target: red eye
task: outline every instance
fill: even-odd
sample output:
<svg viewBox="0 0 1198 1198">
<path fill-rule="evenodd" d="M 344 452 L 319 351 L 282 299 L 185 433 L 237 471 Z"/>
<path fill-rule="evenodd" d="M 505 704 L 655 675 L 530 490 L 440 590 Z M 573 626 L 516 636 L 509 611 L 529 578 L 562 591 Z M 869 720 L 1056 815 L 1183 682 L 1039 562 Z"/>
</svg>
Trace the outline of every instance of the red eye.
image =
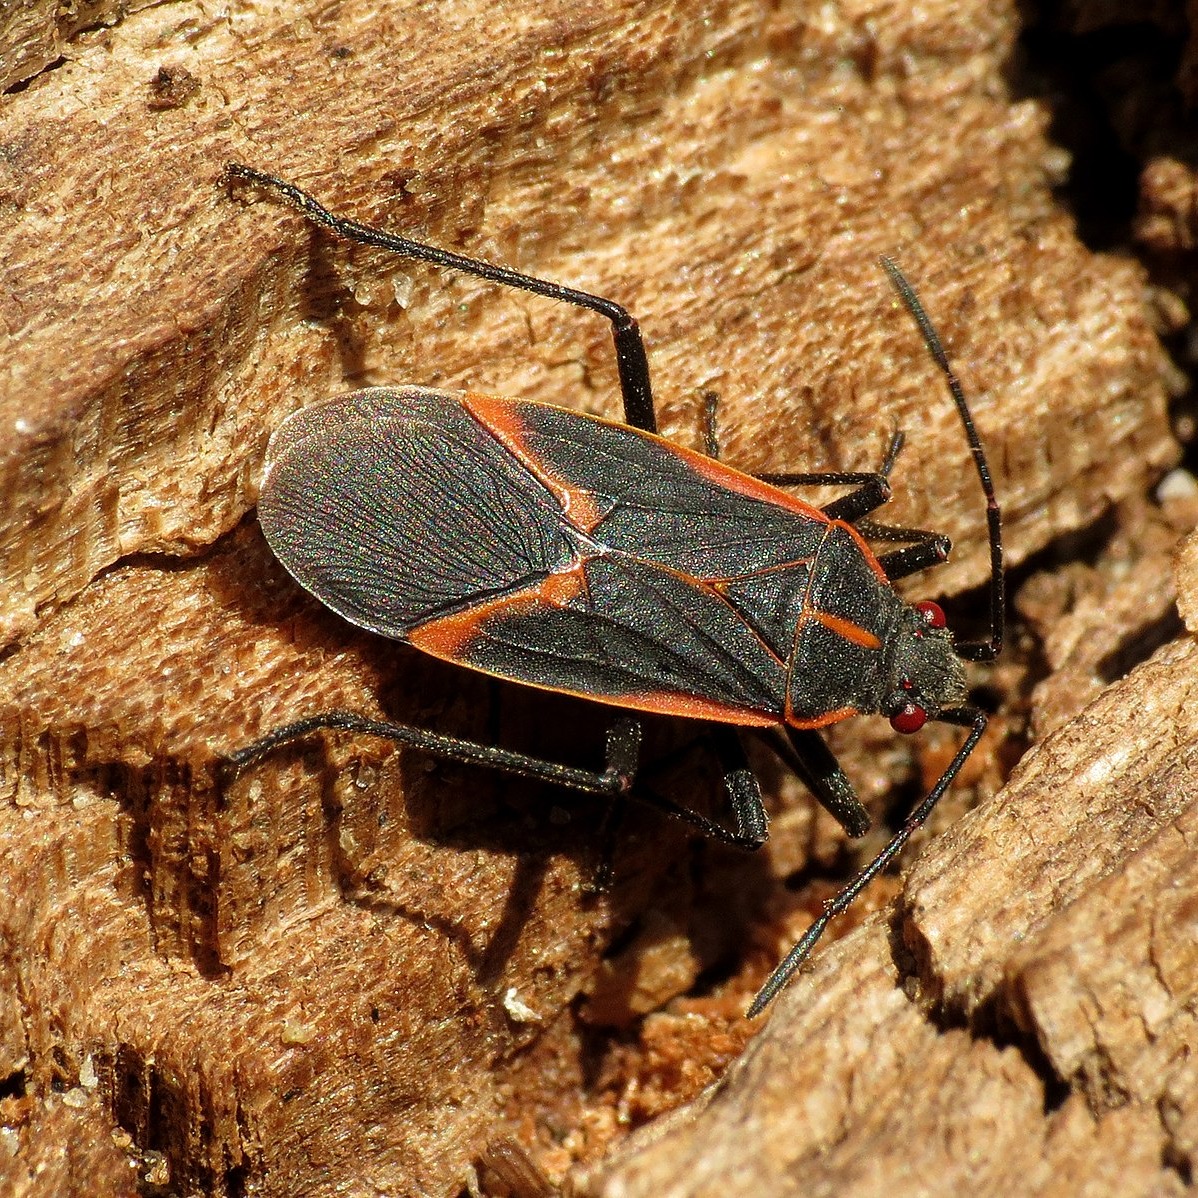
<svg viewBox="0 0 1198 1198">
<path fill-rule="evenodd" d="M 890 717 L 890 722 L 894 730 L 902 734 L 912 734 L 917 732 L 926 724 L 928 717 L 926 710 L 921 706 L 913 702 L 908 701 L 902 708 Z"/>
<path fill-rule="evenodd" d="M 944 612 L 938 604 L 930 601 L 922 601 L 913 605 L 915 610 L 922 616 L 926 625 L 933 629 L 942 629 L 946 627 L 946 618 Z"/>
</svg>

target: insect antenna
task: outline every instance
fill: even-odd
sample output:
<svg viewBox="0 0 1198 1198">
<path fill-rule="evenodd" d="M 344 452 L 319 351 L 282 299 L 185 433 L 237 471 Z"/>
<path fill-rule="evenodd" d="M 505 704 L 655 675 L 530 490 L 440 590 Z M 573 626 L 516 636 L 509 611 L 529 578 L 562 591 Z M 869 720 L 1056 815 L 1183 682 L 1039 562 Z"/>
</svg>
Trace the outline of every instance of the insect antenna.
<svg viewBox="0 0 1198 1198">
<path fill-rule="evenodd" d="M 939 336 L 913 288 L 895 262 L 882 255 L 879 260 L 900 298 L 915 320 L 927 348 L 943 375 L 963 425 L 986 502 L 991 573 L 989 591 L 990 637 L 986 640 L 955 645 L 955 652 L 964 659 L 981 661 L 992 660 L 1001 652 L 1004 636 L 1005 610 L 1005 584 L 1000 511 L 987 458 L 961 385 L 944 349 Z"/>
<path fill-rule="evenodd" d="M 941 711 L 934 717 L 941 722 L 969 728 L 968 735 L 937 782 L 913 810 L 882 851 L 849 881 L 841 891 L 824 904 L 823 910 L 762 986 L 746 1013 L 750 1018 L 761 1014 L 802 965 L 831 921 L 848 909 L 868 884 L 896 859 L 916 831 L 921 828 L 978 743 L 987 725 L 988 715 L 978 707 L 965 705 Z M 884 256 L 880 260 L 901 300 L 915 319 L 928 350 L 942 372 L 963 425 L 986 500 L 991 568 L 989 603 L 991 631 L 988 640 L 954 646 L 957 655 L 968 660 L 990 660 L 998 654 L 1003 644 L 1005 609 L 1005 586 L 1000 509 L 996 497 L 988 462 L 962 388 L 937 333 L 910 283 L 892 260 Z"/>
</svg>

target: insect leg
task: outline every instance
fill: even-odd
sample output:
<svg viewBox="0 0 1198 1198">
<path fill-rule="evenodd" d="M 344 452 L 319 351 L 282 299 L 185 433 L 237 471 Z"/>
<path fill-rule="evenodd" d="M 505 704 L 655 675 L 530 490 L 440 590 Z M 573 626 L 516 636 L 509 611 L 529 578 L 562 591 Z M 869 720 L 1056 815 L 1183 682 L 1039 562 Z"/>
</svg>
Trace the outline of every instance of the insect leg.
<svg viewBox="0 0 1198 1198">
<path fill-rule="evenodd" d="M 774 750 L 808 788 L 817 800 L 837 821 L 852 838 L 860 837 L 868 831 L 871 823 L 869 813 L 861 803 L 850 782 L 817 730 L 788 728 L 782 732 L 777 729 L 769 729 L 762 734 Z"/>
<path fill-rule="evenodd" d="M 589 771 L 489 745 L 400 724 L 378 721 L 348 711 L 334 711 L 315 715 L 277 728 L 254 742 L 223 757 L 218 775 L 222 785 L 235 780 L 246 767 L 280 746 L 294 742 L 320 730 L 344 731 L 376 737 L 409 746 L 432 755 L 557 785 L 576 792 L 636 801 L 661 811 L 712 838 L 739 848 L 756 849 L 763 841 L 764 816 L 758 791 L 756 813 L 750 800 L 732 797 L 738 828 L 732 832 L 712 820 L 634 784 L 639 766 L 641 727 L 637 720 L 620 718 L 608 730 L 603 772 Z"/>
<path fill-rule="evenodd" d="M 597 828 L 596 837 L 599 845 L 596 868 L 588 886 L 588 892 L 594 895 L 604 894 L 610 889 L 614 868 L 613 864 L 619 835 L 627 809 L 626 796 L 615 796 L 608 803 Z"/>
<path fill-rule="evenodd" d="M 646 350 L 638 324 L 627 310 L 611 300 L 501 266 L 448 251 L 336 216 L 301 188 L 267 173 L 237 163 L 226 164 L 225 179 L 245 181 L 261 187 L 282 198 L 312 222 L 349 241 L 381 248 L 402 256 L 461 271 L 500 285 L 510 286 L 598 313 L 611 323 L 626 424 L 653 433 L 657 429 Z"/>
<path fill-rule="evenodd" d="M 347 711 L 334 711 L 305 718 L 277 728 L 245 747 L 228 754 L 222 761 L 222 781 L 232 781 L 250 764 L 279 747 L 305 737 L 318 730 L 346 731 L 390 740 L 436 756 L 559 785 L 578 792 L 619 797 L 630 794 L 637 769 L 641 734 L 637 720 L 619 719 L 608 731 L 604 771 L 587 771 L 489 745 L 400 724 L 378 721 Z"/>
<path fill-rule="evenodd" d="M 631 797 L 695 827 L 708 837 L 750 851 L 760 848 L 768 837 L 768 823 L 758 781 L 750 767 L 738 733 L 727 725 L 707 724 L 699 734 L 641 769 Z M 693 752 L 697 747 L 712 752 L 719 763 L 727 801 L 733 815 L 735 830 L 731 832 L 720 824 L 660 796 L 641 785 L 642 781 L 672 767 L 680 758 Z"/>
<path fill-rule="evenodd" d="M 922 826 L 975 747 L 987 725 L 987 715 L 979 709 L 965 707 L 941 712 L 937 718 L 943 722 L 971 728 L 970 732 L 945 771 L 928 794 L 912 811 L 904 823 L 881 852 L 834 897 L 826 903 L 821 914 L 766 981 L 749 1008 L 749 1018 L 760 1014 L 790 979 L 809 955 L 829 923 L 848 908 L 864 888 L 896 858 L 916 830 Z"/>
<path fill-rule="evenodd" d="M 764 836 L 759 833 L 751 821 L 745 829 L 738 818 L 738 831 L 731 831 L 716 822 L 673 801 L 643 787 L 635 787 L 628 797 L 665 814 L 696 829 L 706 837 L 739 849 L 756 850 L 764 843 Z M 764 808 L 761 808 L 762 825 L 764 825 Z"/>
<path fill-rule="evenodd" d="M 743 745 L 737 732 L 729 726 L 712 725 L 708 734 L 712 747 L 720 762 L 727 796 L 734 818 L 738 841 L 746 847 L 757 848 L 768 839 L 768 822 L 763 803 L 759 783 L 749 764 Z"/>
<path fill-rule="evenodd" d="M 766 472 L 751 476 L 775 486 L 850 486 L 856 489 L 832 502 L 820 510 L 831 518 L 853 522 L 886 503 L 891 496 L 888 478 L 905 440 L 904 434 L 895 431 L 882 466 L 877 472 Z M 719 398 L 716 392 L 705 392 L 704 397 L 703 428 L 704 453 L 718 461 L 720 457 L 717 416 Z"/>
<path fill-rule="evenodd" d="M 760 848 L 768 837 L 768 822 L 761 795 L 760 785 L 750 766 L 739 736 L 730 726 L 711 723 L 704 725 L 701 732 L 665 754 L 642 766 L 637 777 L 637 784 L 630 797 L 648 804 L 698 827 L 709 837 L 749 850 Z M 692 812 L 680 815 L 679 809 L 655 794 L 649 799 L 642 782 L 672 768 L 678 761 L 694 752 L 696 747 L 711 752 L 719 763 L 727 801 L 735 823 L 733 832 Z"/>
<path fill-rule="evenodd" d="M 925 530 L 879 524 L 863 520 L 856 524 L 857 530 L 871 540 L 906 544 L 906 548 L 878 556 L 879 562 L 890 581 L 902 578 L 947 561 L 952 545 L 951 541 L 947 536 Z"/>
<path fill-rule="evenodd" d="M 706 455 L 718 461 L 721 457 L 721 448 L 719 439 L 718 420 L 719 394 L 713 391 L 704 392 L 703 399 L 704 403 L 702 417 L 703 450 Z"/>
<path fill-rule="evenodd" d="M 823 513 L 833 519 L 854 522 L 888 502 L 892 494 L 888 478 L 906 439 L 904 434 L 896 430 L 893 434 L 880 470 L 872 472 L 769 472 L 753 476 L 774 486 L 853 486 L 854 490 L 822 507 Z"/>
</svg>

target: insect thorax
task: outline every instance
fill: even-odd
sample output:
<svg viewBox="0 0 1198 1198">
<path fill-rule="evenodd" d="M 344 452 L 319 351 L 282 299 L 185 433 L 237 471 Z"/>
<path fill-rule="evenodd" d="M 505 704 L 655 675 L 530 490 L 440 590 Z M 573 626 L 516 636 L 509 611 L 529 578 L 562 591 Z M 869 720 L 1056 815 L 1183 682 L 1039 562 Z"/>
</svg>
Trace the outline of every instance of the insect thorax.
<svg viewBox="0 0 1198 1198">
<path fill-rule="evenodd" d="M 959 706 L 966 699 L 964 670 L 947 630 L 930 627 L 923 613 L 906 603 L 876 571 L 869 558 L 843 529 L 831 528 L 812 566 L 812 581 L 796 633 L 788 682 L 789 710 L 795 721 L 819 719 L 836 712 L 891 713 L 900 692 L 924 707 L 932 719 L 943 709 Z"/>
</svg>

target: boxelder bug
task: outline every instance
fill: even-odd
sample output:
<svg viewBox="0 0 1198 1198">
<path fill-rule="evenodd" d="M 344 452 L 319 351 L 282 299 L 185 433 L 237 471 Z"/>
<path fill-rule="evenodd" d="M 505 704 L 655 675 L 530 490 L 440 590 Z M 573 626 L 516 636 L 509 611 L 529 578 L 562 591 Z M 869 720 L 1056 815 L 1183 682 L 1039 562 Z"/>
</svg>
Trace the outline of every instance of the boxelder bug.
<svg viewBox="0 0 1198 1198">
<path fill-rule="evenodd" d="M 759 1014 L 805 959 L 823 930 L 898 853 L 929 814 L 983 734 L 987 715 L 967 703 L 963 661 L 993 658 L 1003 642 L 1004 589 L 1000 514 L 985 455 L 957 377 L 923 308 L 898 267 L 881 259 L 947 383 L 971 449 L 987 507 L 991 567 L 989 639 L 955 646 L 937 604 L 902 602 L 890 582 L 946 560 L 950 542 L 934 532 L 878 525 L 865 518 L 889 499 L 888 476 L 903 442 L 897 433 L 878 472 L 748 475 L 715 460 L 714 405 L 708 403 L 708 456 L 658 438 L 645 348 L 636 323 L 622 307 L 608 300 L 334 217 L 300 188 L 251 168 L 229 164 L 227 177 L 260 185 L 336 235 L 592 310 L 612 323 L 625 421 L 621 424 L 538 403 L 412 387 L 366 389 L 295 412 L 273 433 L 268 450 L 258 518 L 272 550 L 303 587 L 353 624 L 489 674 L 626 708 L 710 720 L 736 830 L 732 831 L 635 785 L 641 729 L 633 719 L 618 719 L 609 733 L 605 769 L 593 772 L 347 712 L 323 713 L 276 730 L 229 758 L 233 770 L 280 744 L 325 727 L 380 736 L 439 755 L 602 795 L 633 797 L 660 807 L 728 843 L 756 849 L 768 835 L 760 791 L 731 726 L 758 728 L 852 837 L 865 834 L 870 818 L 817 730 L 856 714 L 882 713 L 900 733 L 916 733 L 929 718 L 970 729 L 947 769 L 879 855 L 835 897 L 762 988 L 749 1013 Z M 794 484 L 851 486 L 849 493 L 818 509 L 778 488 Z M 865 538 L 905 546 L 875 556 Z"/>
</svg>

